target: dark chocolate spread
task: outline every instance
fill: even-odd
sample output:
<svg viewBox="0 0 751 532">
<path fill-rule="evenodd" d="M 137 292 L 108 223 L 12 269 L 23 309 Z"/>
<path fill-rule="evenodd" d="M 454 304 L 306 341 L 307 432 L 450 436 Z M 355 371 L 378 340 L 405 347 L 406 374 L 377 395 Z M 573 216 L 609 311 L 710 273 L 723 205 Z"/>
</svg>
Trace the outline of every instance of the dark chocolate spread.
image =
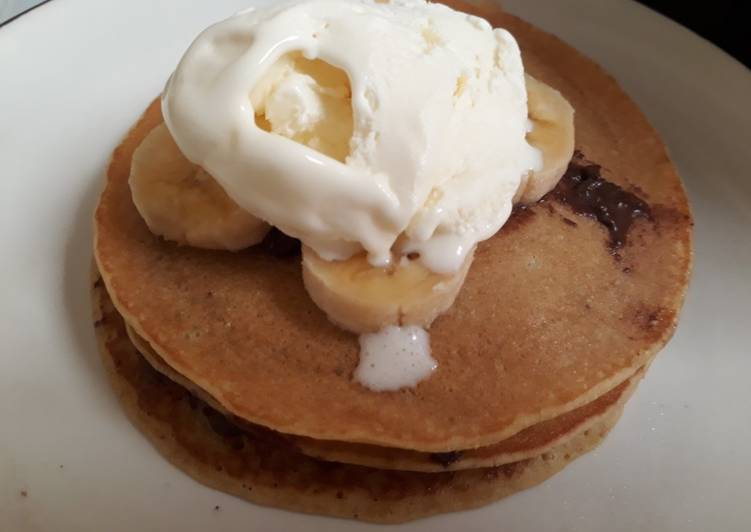
<svg viewBox="0 0 751 532">
<path fill-rule="evenodd" d="M 221 437 L 236 437 L 244 435 L 244 431 L 230 421 L 227 417 L 210 406 L 206 404 L 204 404 L 202 411 L 212 430 Z"/>
<path fill-rule="evenodd" d="M 273 226 L 262 242 L 261 247 L 275 257 L 280 258 L 285 258 L 299 255 L 301 250 L 301 244 L 299 240 L 287 235 Z"/>
<path fill-rule="evenodd" d="M 610 246 L 614 251 L 625 244 L 628 231 L 635 219 L 640 218 L 651 219 L 651 209 L 646 202 L 634 194 L 625 190 L 616 184 L 605 180 L 601 175 L 601 167 L 586 160 L 580 152 L 576 152 L 563 176 L 557 185 L 546 197 L 554 199 L 569 206 L 578 214 L 594 218 L 608 229 L 610 237 Z"/>
<path fill-rule="evenodd" d="M 460 451 L 451 451 L 447 452 L 431 453 L 430 456 L 430 460 L 443 466 L 443 467 L 447 467 L 461 459 L 464 454 Z"/>
</svg>

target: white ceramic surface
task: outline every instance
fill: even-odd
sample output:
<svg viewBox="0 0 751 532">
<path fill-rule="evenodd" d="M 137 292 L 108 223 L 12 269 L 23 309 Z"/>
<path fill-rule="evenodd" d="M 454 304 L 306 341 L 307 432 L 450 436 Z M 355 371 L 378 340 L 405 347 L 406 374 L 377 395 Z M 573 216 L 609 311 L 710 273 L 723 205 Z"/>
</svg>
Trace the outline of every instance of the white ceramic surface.
<svg viewBox="0 0 751 532">
<path fill-rule="evenodd" d="M 29 9 L 40 3 L 43 0 L 0 0 L 0 23 Z"/>
<path fill-rule="evenodd" d="M 375 530 L 377 526 L 259 508 L 197 484 L 163 460 L 125 419 L 106 381 L 96 353 L 89 316 L 88 275 L 91 253 L 91 215 L 108 153 L 162 85 L 190 38 L 206 25 L 247 5 L 251 0 L 184 2 L 177 0 L 54 0 L 0 29 L 0 284 L 0 531 L 106 531 Z M 688 31 L 632 2 L 612 0 L 506 1 L 508 8 L 567 40 L 599 61 L 618 78 L 662 133 L 687 184 L 696 219 L 696 271 L 677 335 L 655 362 L 619 424 L 603 446 L 541 486 L 480 510 L 441 516 L 394 528 L 424 531 L 547 530 L 748 531 L 751 527 L 748 480 L 751 476 L 751 235 L 751 186 L 748 141 L 751 134 L 751 74 L 744 67 Z"/>
</svg>

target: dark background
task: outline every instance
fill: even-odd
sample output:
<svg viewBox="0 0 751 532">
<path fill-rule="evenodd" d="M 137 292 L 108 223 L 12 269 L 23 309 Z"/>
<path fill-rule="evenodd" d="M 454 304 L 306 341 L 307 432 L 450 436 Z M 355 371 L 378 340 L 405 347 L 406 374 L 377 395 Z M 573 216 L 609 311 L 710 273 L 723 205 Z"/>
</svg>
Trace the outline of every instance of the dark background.
<svg viewBox="0 0 751 532">
<path fill-rule="evenodd" d="M 665 15 L 692 30 L 724 50 L 746 65 L 751 69 L 751 29 L 748 17 L 743 15 L 745 2 L 720 0 L 702 1 L 679 0 L 671 1 L 649 0 L 638 0 L 643 4 Z"/>
<path fill-rule="evenodd" d="M 748 22 L 748 17 L 743 16 L 745 2 L 734 0 L 715 0 L 696 2 L 689 0 L 636 0 L 641 3 L 687 27 L 724 50 L 751 69 L 751 26 Z M 0 23 L 1 27 L 19 16 L 20 14 Z M 43 0 L 43 4 L 51 0 Z"/>
</svg>

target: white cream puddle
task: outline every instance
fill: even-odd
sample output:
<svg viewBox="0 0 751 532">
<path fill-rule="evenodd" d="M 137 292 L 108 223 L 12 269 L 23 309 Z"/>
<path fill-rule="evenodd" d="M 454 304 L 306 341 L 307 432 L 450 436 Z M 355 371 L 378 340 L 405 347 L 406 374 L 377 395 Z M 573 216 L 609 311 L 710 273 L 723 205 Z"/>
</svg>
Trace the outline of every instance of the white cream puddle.
<svg viewBox="0 0 751 532">
<path fill-rule="evenodd" d="M 366 387 L 374 391 L 392 391 L 407 387 L 413 387 L 426 378 L 437 368 L 438 364 L 431 355 L 429 335 L 424 329 L 416 326 L 389 326 L 376 333 L 363 334 L 359 337 L 360 347 L 360 362 L 354 373 L 354 379 Z"/>
</svg>

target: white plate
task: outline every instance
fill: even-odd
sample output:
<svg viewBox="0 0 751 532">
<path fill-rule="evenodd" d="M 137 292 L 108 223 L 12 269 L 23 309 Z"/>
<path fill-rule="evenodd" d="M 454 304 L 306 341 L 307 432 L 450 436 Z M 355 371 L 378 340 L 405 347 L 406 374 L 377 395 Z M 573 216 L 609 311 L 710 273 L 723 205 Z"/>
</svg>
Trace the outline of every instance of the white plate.
<svg viewBox="0 0 751 532">
<path fill-rule="evenodd" d="M 252 0 L 183 1 L 57 0 L 41 7 L 0 29 L 0 247 L 2 251 L 0 317 L 0 531 L 261 530 L 375 530 L 373 525 L 303 515 L 258 507 L 199 485 L 167 463 L 126 420 L 109 387 L 97 357 L 89 315 L 88 275 L 91 256 L 91 215 L 108 154 L 160 87 L 193 36 L 204 26 L 245 6 Z M 634 3 L 614 0 L 580 0 L 531 2 L 507 0 L 507 7 L 587 52 L 616 76 L 663 134 L 688 188 L 696 219 L 696 261 L 694 277 L 678 333 L 655 362 L 620 423 L 602 446 L 541 486 L 479 510 L 435 517 L 403 526 L 411 530 L 621 530 L 750 530 L 748 482 L 751 472 L 751 189 L 749 158 L 751 75 L 748 70 L 692 33 Z"/>
</svg>

